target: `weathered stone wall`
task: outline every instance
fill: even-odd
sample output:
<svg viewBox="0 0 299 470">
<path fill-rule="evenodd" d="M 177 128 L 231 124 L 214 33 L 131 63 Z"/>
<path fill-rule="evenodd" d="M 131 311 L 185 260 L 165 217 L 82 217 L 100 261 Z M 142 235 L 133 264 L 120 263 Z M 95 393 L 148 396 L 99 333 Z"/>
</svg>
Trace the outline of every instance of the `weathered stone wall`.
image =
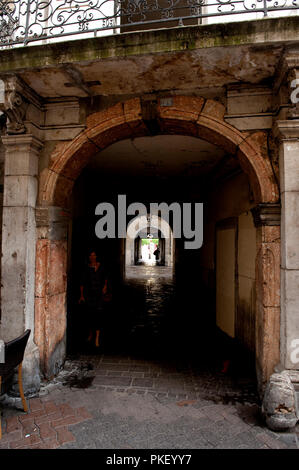
<svg viewBox="0 0 299 470">
<path fill-rule="evenodd" d="M 264 381 L 263 376 L 267 381 L 273 372 L 275 366 L 279 363 L 280 353 L 280 334 L 281 308 L 283 305 L 283 299 L 280 294 L 280 252 L 281 248 L 280 237 L 280 207 L 278 220 L 271 220 L 272 214 L 268 223 L 262 225 L 261 220 L 257 222 L 257 247 L 256 270 L 256 366 L 260 386 Z"/>
<path fill-rule="evenodd" d="M 35 327 L 34 314 L 35 268 L 35 256 L 36 234 L 35 211 L 38 183 L 37 177 L 38 173 L 38 157 L 42 142 L 30 135 L 3 136 L 2 140 L 5 146 L 4 187 L 2 248 L 2 293 L 1 336 L 6 342 L 20 335 L 27 329 L 31 330 L 25 358 L 23 362 L 24 372 L 24 383 L 27 390 L 34 391 L 39 387 L 40 380 L 39 375 L 39 352 L 34 342 L 34 331 Z"/>
<path fill-rule="evenodd" d="M 49 208 L 39 208 L 37 212 L 37 233 L 36 258 L 35 304 L 35 322 L 36 326 L 35 339 L 40 351 L 42 371 L 48 376 L 55 375 L 60 369 L 64 361 L 66 346 L 67 272 L 67 251 L 68 222 L 69 218 L 67 213 L 56 207 Z"/>
<path fill-rule="evenodd" d="M 298 118 L 294 121 L 277 121 L 275 129 L 275 133 L 279 139 L 279 160 L 281 187 L 281 198 L 282 210 L 281 233 L 282 246 L 281 255 L 281 282 L 282 294 L 281 335 L 281 363 L 285 369 L 299 369 L 298 354 L 294 354 L 299 341 L 299 326 L 298 317 L 299 301 L 298 297 L 299 287 L 299 213 L 299 113 Z"/>
</svg>

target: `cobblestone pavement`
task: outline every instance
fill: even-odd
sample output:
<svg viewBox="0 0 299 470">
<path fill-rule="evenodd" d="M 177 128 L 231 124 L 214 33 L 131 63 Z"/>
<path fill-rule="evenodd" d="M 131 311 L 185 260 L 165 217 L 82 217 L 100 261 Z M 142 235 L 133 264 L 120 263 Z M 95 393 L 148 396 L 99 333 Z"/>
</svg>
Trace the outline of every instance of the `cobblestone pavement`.
<svg viewBox="0 0 299 470">
<path fill-rule="evenodd" d="M 143 360 L 129 357 L 100 354 L 74 358 L 67 361 L 64 370 L 51 382 L 43 384 L 38 397 L 28 399 L 29 414 L 22 412 L 19 399 L 6 396 L 3 405 L 3 437 L 0 443 L 0 449 L 56 449 L 243 449 L 298 449 L 298 436 L 294 433 L 274 433 L 266 428 L 260 414 L 260 408 L 252 380 L 245 377 L 238 379 L 230 374 L 199 371 L 184 363 Z"/>
<path fill-rule="evenodd" d="M 78 313 L 78 325 L 74 319 L 69 328 L 69 357 L 59 375 L 50 382 L 44 382 L 38 395 L 28 399 L 29 413 L 24 413 L 19 399 L 5 395 L 1 399 L 3 407 L 3 437 L 0 443 L 0 449 L 40 448 L 45 449 L 265 449 L 297 449 L 299 432 L 275 433 L 266 428 L 261 416 L 254 372 L 242 351 L 232 351 L 216 332 L 210 331 L 205 320 L 207 315 L 198 299 L 202 297 L 198 289 L 190 289 L 190 279 L 186 280 L 191 292 L 195 292 L 197 298 L 192 298 L 191 293 L 186 300 L 185 288 L 178 292 L 167 268 L 142 268 L 144 276 L 140 277 L 140 267 L 132 268 L 124 291 L 117 298 L 106 333 L 101 336 L 101 349 L 93 349 L 81 340 L 85 334 L 80 311 Z M 227 373 L 222 373 L 223 359 L 229 357 L 231 361 Z M 199 320 L 195 321 L 194 311 Z"/>
</svg>

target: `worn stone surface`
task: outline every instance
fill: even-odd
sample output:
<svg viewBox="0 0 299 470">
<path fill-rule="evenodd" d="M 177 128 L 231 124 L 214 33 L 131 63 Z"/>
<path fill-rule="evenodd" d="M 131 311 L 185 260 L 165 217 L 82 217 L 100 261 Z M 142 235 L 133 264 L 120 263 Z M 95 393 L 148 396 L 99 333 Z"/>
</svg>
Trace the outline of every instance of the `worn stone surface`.
<svg viewBox="0 0 299 470">
<path fill-rule="evenodd" d="M 281 269 L 281 275 L 282 289 L 281 293 L 282 297 L 281 316 L 281 361 L 284 367 L 285 368 L 298 370 L 299 366 L 299 361 L 298 352 L 296 355 L 296 348 L 298 349 L 299 330 L 298 329 L 298 299 L 299 277 L 298 270 L 289 270 Z"/>
<path fill-rule="evenodd" d="M 299 358 L 293 355 L 296 342 L 299 337 L 298 316 L 299 300 L 298 295 L 299 279 L 298 275 L 299 271 L 298 240 L 298 220 L 299 216 L 298 207 L 299 196 L 298 175 L 298 151 L 299 147 L 298 138 L 299 134 L 298 129 L 298 119 L 290 121 L 284 121 L 278 120 L 274 128 L 274 132 L 277 137 L 279 149 L 279 166 L 280 176 L 282 213 L 281 222 L 281 300 L 281 356 L 280 360 L 284 368 L 298 370 L 299 364 Z M 283 69 L 282 73 L 285 73 L 292 65 L 297 63 L 298 59 L 297 53 L 290 56 L 286 56 L 287 67 Z M 294 108 L 291 108 L 290 112 L 294 113 Z"/>
<path fill-rule="evenodd" d="M 286 140 L 281 143 L 280 150 L 280 155 L 279 162 L 281 173 L 281 192 L 294 191 L 299 191 L 299 166 L 298 147 L 299 145 L 298 140 Z"/>
<path fill-rule="evenodd" d="M 36 239 L 35 208 L 37 192 L 37 180 L 36 176 L 38 155 L 42 145 L 40 141 L 31 135 L 6 137 L 3 140 L 6 148 L 5 165 L 3 223 L 3 242 L 5 247 L 2 258 L 2 302 L 1 335 L 6 341 L 10 340 L 23 333 L 28 327 L 31 331 L 24 359 L 24 391 L 31 391 L 38 390 L 40 381 L 39 372 L 39 352 L 34 343 L 34 330 L 35 326 L 34 309 L 35 269 L 35 243 Z"/>
<path fill-rule="evenodd" d="M 290 429 L 294 428 L 298 420 L 296 405 L 296 397 L 294 387 L 287 372 L 283 372 L 281 373 L 276 373 L 272 374 L 265 390 L 262 408 L 268 427 L 273 430 L 278 431 Z"/>
<path fill-rule="evenodd" d="M 3 143 L 6 147 L 6 153 L 9 157 L 5 159 L 5 163 L 4 170 L 6 176 L 12 175 L 13 176 L 38 176 L 38 155 L 34 157 L 30 151 L 31 143 L 33 141 L 32 136 L 12 136 L 8 137 L 3 135 L 2 140 Z M 36 146 L 38 146 L 38 142 L 36 139 Z"/>
<path fill-rule="evenodd" d="M 11 176 L 5 176 L 5 183 L 4 200 L 3 202 L 4 206 L 25 207 L 35 207 L 37 192 L 38 182 L 36 177 L 28 176 Z"/>
<path fill-rule="evenodd" d="M 281 318 L 280 307 L 281 303 L 280 294 L 280 239 L 275 237 L 279 234 L 275 226 L 275 235 L 273 238 L 273 231 L 271 226 L 263 225 L 258 228 L 257 233 L 256 282 L 256 344 L 257 372 L 261 388 L 261 394 L 263 388 L 273 372 L 275 365 L 279 362 L 280 354 L 280 324 Z M 261 242 L 264 240 L 271 240 L 271 242 Z"/>
<path fill-rule="evenodd" d="M 85 82 L 98 80 L 102 83 L 91 88 L 94 94 L 134 94 L 137 88 L 141 94 L 161 89 L 198 89 L 199 84 L 203 87 L 210 87 L 212 82 L 216 88 L 235 82 L 258 83 L 272 76 L 278 64 L 283 45 L 298 41 L 298 20 L 295 16 L 287 18 L 277 18 L 235 23 L 195 26 L 117 35 L 106 37 L 65 42 L 53 44 L 20 50 L 16 49 L 13 54 L 8 50 L 3 51 L 2 72 L 18 71 L 23 79 L 29 84 L 42 96 L 74 96 L 74 90 L 64 85 L 68 81 L 62 64 L 74 64 Z M 39 69 L 39 80 L 33 80 L 32 69 Z M 77 87 L 76 96 L 86 96 L 86 92 Z"/>
<path fill-rule="evenodd" d="M 71 99 L 67 100 L 56 99 L 51 102 L 47 103 L 45 107 L 45 126 L 53 126 L 57 127 L 61 125 L 70 124 L 80 124 L 80 107 L 78 99 Z"/>
<path fill-rule="evenodd" d="M 281 197 L 282 205 L 282 225 L 281 229 L 282 247 L 282 268 L 290 270 L 299 270 L 298 238 L 299 222 L 299 191 L 288 191 L 283 193 Z"/>
</svg>

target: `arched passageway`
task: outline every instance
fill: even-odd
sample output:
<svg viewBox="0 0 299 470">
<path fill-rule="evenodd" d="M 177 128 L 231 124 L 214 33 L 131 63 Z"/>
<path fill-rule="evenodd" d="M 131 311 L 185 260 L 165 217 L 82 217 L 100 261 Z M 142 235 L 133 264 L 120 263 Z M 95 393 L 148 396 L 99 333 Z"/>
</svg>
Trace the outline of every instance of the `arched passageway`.
<svg viewBox="0 0 299 470">
<path fill-rule="evenodd" d="M 194 346 L 199 329 L 211 320 L 213 310 L 216 317 L 216 325 L 227 334 L 233 333 L 254 353 L 259 380 L 265 382 L 279 357 L 279 238 L 276 233 L 279 227 L 263 224 L 258 216 L 265 206 L 270 207 L 278 201 L 279 194 L 268 156 L 265 136 L 261 131 L 251 135 L 236 130 L 224 121 L 224 108 L 218 103 L 200 98 L 182 97 L 173 97 L 171 106 L 165 106 L 161 100 L 151 104 L 153 118 L 149 121 L 145 112 L 147 105 L 138 99 L 134 99 L 88 117 L 88 128 L 70 143 L 59 144 L 52 155 L 50 166 L 44 173 L 39 196 L 40 207 L 50 212 L 50 224 L 61 223 L 63 235 L 37 241 L 37 270 L 42 258 L 47 260 L 44 264 L 43 282 L 56 271 L 56 288 L 50 293 L 45 289 L 41 297 L 37 286 L 37 300 L 36 321 L 40 326 L 36 331 L 36 341 L 39 346 L 44 370 L 49 375 L 55 371 L 55 365 L 64 360 L 66 331 L 66 288 L 68 260 L 75 258 L 70 256 L 70 247 L 67 243 L 66 228 L 70 231 L 69 221 L 73 216 L 71 206 L 74 184 L 89 166 L 91 172 L 95 156 L 100 163 L 98 177 L 106 171 L 113 159 L 104 159 L 105 154 L 118 142 L 135 142 L 139 139 L 148 139 L 151 146 L 156 138 L 172 136 L 167 145 L 176 136 L 183 136 L 198 142 L 197 157 L 182 169 L 181 178 L 173 178 L 173 192 L 162 190 L 162 196 L 168 195 L 171 201 L 183 202 L 188 194 L 193 202 L 200 200 L 210 208 L 206 215 L 203 250 L 184 250 L 183 241 L 177 238 L 175 258 L 176 280 L 181 286 L 181 301 L 202 307 L 194 315 L 193 309 L 184 312 L 181 333 L 185 329 L 193 332 Z M 122 169 L 135 167 L 128 162 L 125 166 L 117 162 L 122 184 L 107 192 L 111 179 L 107 181 L 106 195 L 126 194 L 131 182 L 123 178 Z M 122 279 L 125 266 L 125 244 L 122 237 L 118 242 L 115 259 L 115 272 Z M 161 200 L 157 191 L 149 190 L 143 201 Z M 143 186 L 144 178 L 139 184 L 133 184 L 133 201 L 141 195 L 139 191 Z M 244 248 L 244 240 L 250 236 L 250 263 Z M 144 176 L 152 166 L 144 164 L 142 171 Z M 264 283 L 272 283 L 272 289 L 265 292 Z M 46 306 L 49 299 L 52 303 L 51 316 Z M 198 183 L 190 190 L 190 181 Z M 250 337 L 246 336 L 246 330 L 250 331 Z M 118 159 L 114 147 L 114 158 Z"/>
<path fill-rule="evenodd" d="M 125 265 L 126 267 L 141 264 L 147 264 L 165 266 L 173 269 L 174 261 L 174 254 L 175 250 L 173 234 L 168 222 L 155 215 L 147 214 L 144 216 L 137 216 L 128 224 L 126 240 Z M 160 250 L 155 253 L 155 250 Z"/>
</svg>

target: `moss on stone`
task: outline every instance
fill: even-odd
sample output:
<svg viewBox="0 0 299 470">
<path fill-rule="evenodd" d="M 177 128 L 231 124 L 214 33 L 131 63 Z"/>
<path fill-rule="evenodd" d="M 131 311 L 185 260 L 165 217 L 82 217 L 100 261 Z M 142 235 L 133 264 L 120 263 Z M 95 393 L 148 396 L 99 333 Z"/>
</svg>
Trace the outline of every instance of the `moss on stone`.
<svg viewBox="0 0 299 470">
<path fill-rule="evenodd" d="M 14 72 L 26 69 L 33 69 L 54 66 L 66 63 L 87 62 L 111 58 L 119 58 L 151 54 L 208 48 L 246 45 L 282 44 L 286 42 L 297 44 L 299 40 L 299 17 L 290 17 L 286 18 L 271 18 L 249 21 L 195 26 L 191 26 L 125 33 L 103 37 L 82 39 L 43 45 L 32 45 L 6 50 L 2 50 L 0 56 L 0 73 Z"/>
</svg>

